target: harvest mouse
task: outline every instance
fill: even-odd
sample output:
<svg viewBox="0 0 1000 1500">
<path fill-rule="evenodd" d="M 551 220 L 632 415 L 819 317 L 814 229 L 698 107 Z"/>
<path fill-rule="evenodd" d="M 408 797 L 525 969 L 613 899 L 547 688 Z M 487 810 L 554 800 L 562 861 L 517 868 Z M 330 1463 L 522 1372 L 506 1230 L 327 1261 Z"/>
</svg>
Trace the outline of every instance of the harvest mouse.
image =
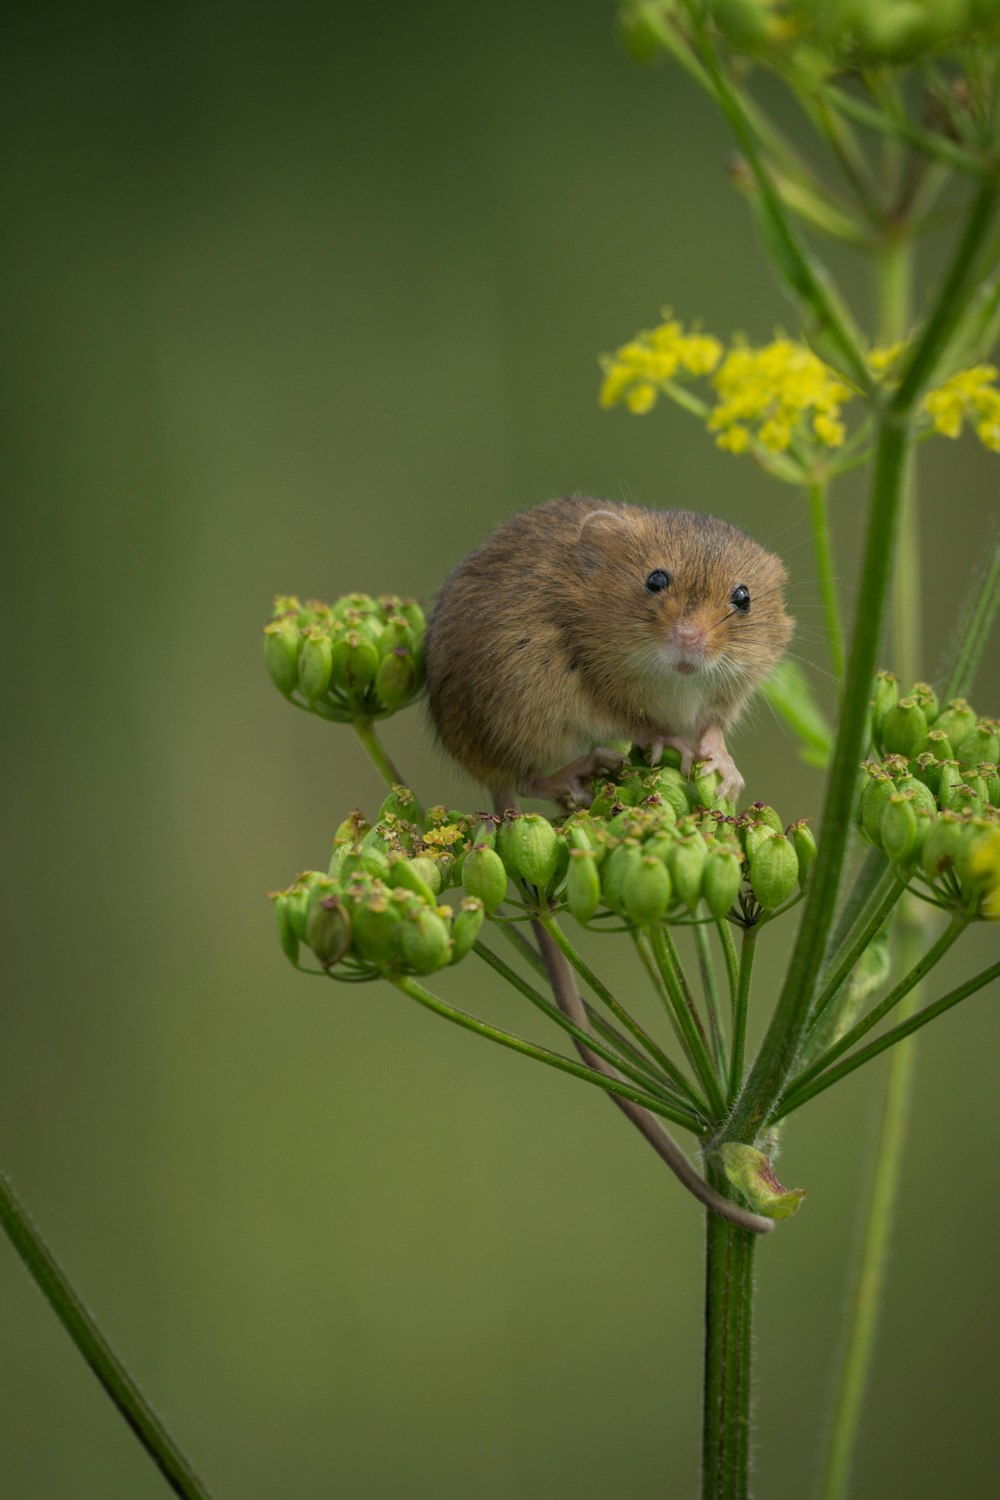
<svg viewBox="0 0 1000 1500">
<path fill-rule="evenodd" d="M 588 801 L 583 778 L 618 767 L 624 759 L 606 741 L 628 739 L 649 749 L 654 765 L 667 745 L 679 749 L 685 775 L 697 759 L 720 773 L 719 796 L 735 798 L 744 785 L 723 738 L 754 690 L 780 658 L 794 628 L 783 604 L 784 566 L 778 558 L 721 518 L 684 511 L 657 510 L 606 500 L 569 497 L 549 501 L 510 518 L 460 564 L 445 582 L 431 616 L 426 648 L 430 712 L 443 746 L 499 800 L 514 793 Z"/>
</svg>

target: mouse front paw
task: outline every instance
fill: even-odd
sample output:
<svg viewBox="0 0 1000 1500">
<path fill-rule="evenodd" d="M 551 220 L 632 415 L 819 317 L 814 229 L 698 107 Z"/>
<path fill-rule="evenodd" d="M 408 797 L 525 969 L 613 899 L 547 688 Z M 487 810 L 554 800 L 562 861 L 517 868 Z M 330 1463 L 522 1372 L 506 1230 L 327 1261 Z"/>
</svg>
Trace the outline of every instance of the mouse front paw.
<svg viewBox="0 0 1000 1500">
<path fill-rule="evenodd" d="M 745 786 L 745 781 L 728 752 L 721 729 L 714 728 L 707 731 L 701 738 L 697 751 L 701 774 L 719 773 L 720 779 L 716 794 L 718 800 L 736 802 Z"/>
<path fill-rule="evenodd" d="M 680 736 L 669 734 L 654 734 L 635 741 L 641 749 L 648 751 L 651 766 L 658 766 L 664 748 L 668 747 L 678 750 L 681 760 L 680 770 L 684 776 L 690 776 L 693 763 L 700 753 L 690 742 Z"/>
<path fill-rule="evenodd" d="M 585 779 L 603 773 L 617 773 L 629 758 L 620 752 L 606 747 L 597 747 L 550 775 L 538 778 L 524 785 L 522 789 L 525 794 L 560 801 L 570 800 L 574 805 L 588 807 L 594 798 L 585 784 Z"/>
</svg>

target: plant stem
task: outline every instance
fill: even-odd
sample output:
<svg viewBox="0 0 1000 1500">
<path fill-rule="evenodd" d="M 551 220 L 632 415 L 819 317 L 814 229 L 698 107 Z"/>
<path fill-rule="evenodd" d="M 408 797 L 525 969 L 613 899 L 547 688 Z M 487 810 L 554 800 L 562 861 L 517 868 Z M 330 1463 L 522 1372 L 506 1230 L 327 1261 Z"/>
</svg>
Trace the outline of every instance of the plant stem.
<svg viewBox="0 0 1000 1500">
<path fill-rule="evenodd" d="M 0 1222 L 17 1252 L 63 1326 L 104 1389 L 176 1495 L 186 1500 L 211 1500 L 210 1493 L 162 1423 L 69 1282 L 66 1275 L 18 1199 L 7 1177 L 0 1171 Z"/>
<path fill-rule="evenodd" d="M 1000 977 L 1000 962 L 997 962 L 922 1009 L 828 1071 L 797 1093 L 795 1098 L 783 1101 L 775 1113 L 776 1119 L 798 1108 L 856 1069 L 897 1044 L 966 998 Z"/>
<path fill-rule="evenodd" d="M 745 928 L 741 948 L 737 988 L 733 1009 L 733 1029 L 731 1066 L 729 1082 L 729 1096 L 731 1100 L 736 1098 L 743 1079 L 745 1044 L 749 997 L 757 937 L 757 927 Z"/>
<path fill-rule="evenodd" d="M 811 1010 L 808 1029 L 812 1033 L 829 1006 L 833 1002 L 858 961 L 888 919 L 904 891 L 891 867 L 883 877 L 878 888 L 879 896 L 858 919 L 846 936 L 844 943 L 823 975 L 823 987 Z M 815 1048 L 816 1038 L 813 1034 L 810 1038 Z"/>
<path fill-rule="evenodd" d="M 364 716 L 358 716 L 352 719 L 352 726 L 366 751 L 374 767 L 388 787 L 407 784 L 385 750 L 379 738 L 372 719 Z"/>
<path fill-rule="evenodd" d="M 882 1101 L 868 1189 L 862 1215 L 862 1238 L 853 1274 L 847 1335 L 841 1360 L 820 1489 L 821 1500 L 846 1500 L 852 1460 L 869 1372 L 885 1277 L 888 1249 L 908 1122 L 915 1058 L 915 1042 L 909 1041 L 897 1048 L 892 1057 Z M 903 932 L 903 966 L 908 969 L 916 959 L 915 946 L 920 940 L 920 928 L 907 924 Z M 917 985 L 904 1003 L 913 1006 L 921 988 Z"/>
<path fill-rule="evenodd" d="M 837 590 L 827 503 L 828 486 L 825 480 L 808 485 L 808 497 L 824 614 L 833 671 L 839 682 L 843 678 L 845 662 L 844 635 Z"/>
<path fill-rule="evenodd" d="M 725 1114 L 725 1101 L 708 1053 L 706 1042 L 698 1021 L 680 980 L 674 962 L 673 945 L 668 941 L 663 926 L 654 926 L 646 932 L 659 971 L 666 987 L 679 1026 L 684 1034 L 688 1055 L 696 1071 L 716 1120 L 721 1120 Z"/>
<path fill-rule="evenodd" d="M 702 1500 L 744 1500 L 748 1493 L 751 1369 L 752 1354 L 753 1262 L 755 1236 L 709 1212 L 706 1216 L 706 1267 Z M 729 1190 L 722 1168 L 709 1165 L 708 1176 L 720 1192 Z"/>
<path fill-rule="evenodd" d="M 954 916 L 951 922 L 934 943 L 882 1000 L 812 1064 L 792 1081 L 783 1098 L 778 1113 L 787 1113 L 789 1108 L 797 1108 L 802 1101 L 797 1096 L 848 1050 L 905 998 L 910 992 L 935 966 L 968 926 L 969 918 L 960 912 Z"/>
<path fill-rule="evenodd" d="M 948 646 L 944 669 L 938 675 L 942 685 L 942 701 L 965 695 L 970 691 L 978 664 L 987 643 L 1000 601 L 1000 508 L 994 514 L 985 550 L 984 560 L 972 583 L 958 624 Z"/>
<path fill-rule="evenodd" d="M 595 1068 L 576 1063 L 549 1049 L 538 1046 L 516 1035 L 494 1027 L 467 1012 L 448 1004 L 423 987 L 417 980 L 408 976 L 387 976 L 392 984 L 405 994 L 449 1021 L 521 1054 L 582 1079 L 605 1091 L 642 1106 L 646 1111 L 688 1127 L 689 1119 L 687 1114 L 679 1117 L 674 1107 L 661 1097 L 627 1084 L 615 1074 L 611 1076 Z"/>
<path fill-rule="evenodd" d="M 720 1078 L 726 1075 L 726 1049 L 722 1028 L 718 992 L 708 932 L 704 925 L 698 924 L 693 929 L 694 939 L 710 1028 L 714 1062 Z"/>
</svg>

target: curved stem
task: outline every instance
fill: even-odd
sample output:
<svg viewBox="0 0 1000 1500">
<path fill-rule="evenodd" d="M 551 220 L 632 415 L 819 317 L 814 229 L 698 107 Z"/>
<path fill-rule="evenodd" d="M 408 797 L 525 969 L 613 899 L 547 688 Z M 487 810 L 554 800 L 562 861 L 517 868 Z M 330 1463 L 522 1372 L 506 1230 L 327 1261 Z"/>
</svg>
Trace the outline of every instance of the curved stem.
<svg viewBox="0 0 1000 1500">
<path fill-rule="evenodd" d="M 377 733 L 373 720 L 364 716 L 356 716 L 351 721 L 354 730 L 366 751 L 375 769 L 390 789 L 397 785 L 408 785 L 386 752 Z"/>
<path fill-rule="evenodd" d="M 844 634 L 837 590 L 827 503 L 827 483 L 817 481 L 808 485 L 808 497 L 823 608 L 833 671 L 839 682 L 843 678 L 845 661 Z"/>
<path fill-rule="evenodd" d="M 146 1399 L 70 1283 L 66 1275 L 18 1199 L 7 1177 L 0 1171 L 0 1222 L 17 1252 L 63 1326 L 104 1389 L 176 1495 L 186 1500 L 211 1500 L 210 1493 Z"/>
</svg>

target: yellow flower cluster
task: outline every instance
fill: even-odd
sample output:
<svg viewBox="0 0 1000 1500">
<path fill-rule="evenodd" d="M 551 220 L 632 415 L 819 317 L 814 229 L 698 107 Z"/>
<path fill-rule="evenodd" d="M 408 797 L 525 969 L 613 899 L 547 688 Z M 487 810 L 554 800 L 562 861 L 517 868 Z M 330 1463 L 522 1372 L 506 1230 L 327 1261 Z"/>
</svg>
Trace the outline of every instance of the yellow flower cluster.
<svg viewBox="0 0 1000 1500">
<path fill-rule="evenodd" d="M 738 343 L 731 348 L 713 380 L 719 399 L 708 421 L 709 430 L 717 432 L 717 445 L 736 454 L 745 450 L 753 436 L 767 450 L 778 453 L 788 448 L 796 431 L 815 438 L 823 446 L 832 448 L 842 445 L 846 431 L 840 417 L 841 407 L 853 394 L 843 381 L 805 346 L 787 338 L 779 338 L 760 348 Z"/>
<path fill-rule="evenodd" d="M 928 393 L 924 400 L 924 408 L 931 417 L 934 430 L 952 439 L 959 436 L 966 421 L 973 424 L 978 437 L 987 449 L 1000 453 L 1000 390 L 996 389 L 997 367 L 990 365 L 978 365 L 954 375 L 940 387 Z"/>
<path fill-rule="evenodd" d="M 645 414 L 653 407 L 662 384 L 679 372 L 695 377 L 710 374 L 721 358 L 723 349 L 719 340 L 696 331 L 685 334 L 681 323 L 670 318 L 664 309 L 665 322 L 653 329 L 641 331 L 635 338 L 601 361 L 605 376 L 600 393 L 600 405 L 606 409 L 622 403 L 635 414 Z"/>
<path fill-rule="evenodd" d="M 971 874 L 975 877 L 986 881 L 986 890 L 980 910 L 982 915 L 987 918 L 1000 919 L 1000 829 L 994 829 L 985 835 L 973 851 L 969 862 Z"/>
</svg>

